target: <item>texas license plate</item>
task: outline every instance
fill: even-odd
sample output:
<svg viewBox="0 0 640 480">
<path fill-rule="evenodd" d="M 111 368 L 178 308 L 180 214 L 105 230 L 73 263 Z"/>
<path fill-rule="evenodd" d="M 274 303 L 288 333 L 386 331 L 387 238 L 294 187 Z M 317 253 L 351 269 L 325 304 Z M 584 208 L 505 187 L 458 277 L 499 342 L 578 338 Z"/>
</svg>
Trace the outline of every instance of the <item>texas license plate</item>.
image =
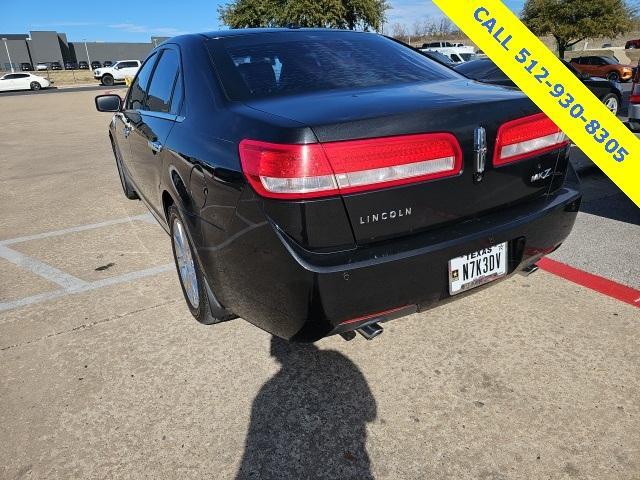
<svg viewBox="0 0 640 480">
<path fill-rule="evenodd" d="M 507 270 L 507 242 L 490 247 L 449 260 L 449 289 L 451 296 L 492 281 L 505 275 Z"/>
</svg>

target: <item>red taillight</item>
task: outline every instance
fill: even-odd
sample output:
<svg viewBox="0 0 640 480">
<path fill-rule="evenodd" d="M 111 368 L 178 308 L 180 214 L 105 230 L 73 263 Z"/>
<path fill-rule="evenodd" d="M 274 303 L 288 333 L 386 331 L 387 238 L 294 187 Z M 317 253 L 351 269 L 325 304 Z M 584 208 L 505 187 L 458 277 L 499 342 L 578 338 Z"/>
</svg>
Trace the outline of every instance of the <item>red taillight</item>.
<svg viewBox="0 0 640 480">
<path fill-rule="evenodd" d="M 320 144 L 296 145 L 275 144 L 251 140 L 243 140 L 240 144 L 240 157 L 243 170 L 247 178 L 258 194 L 267 197 L 288 199 L 325 196 L 337 194 L 338 190 L 332 170 Z"/>
<path fill-rule="evenodd" d="M 522 118 L 505 123 L 499 128 L 496 142 L 496 146 L 493 161 L 494 166 L 499 166 L 558 149 L 568 143 L 566 135 L 544 113 Z"/>
<path fill-rule="evenodd" d="M 638 83 L 639 79 L 637 78 L 639 74 L 636 74 L 636 79 L 634 79 L 634 81 L 631 93 L 630 100 L 629 100 L 631 104 L 636 104 L 640 103 L 640 84 Z M 640 70 L 639 68 L 639 72 L 640 74 Z"/>
<path fill-rule="evenodd" d="M 258 194 L 266 197 L 287 199 L 320 197 L 344 193 L 350 193 L 376 189 L 434 179 L 458 174 L 462 167 L 462 153 L 455 136 L 445 133 L 435 133 L 318 144 L 302 145 L 283 145 L 244 139 L 240 144 L 240 155 L 243 171 Z"/>
</svg>

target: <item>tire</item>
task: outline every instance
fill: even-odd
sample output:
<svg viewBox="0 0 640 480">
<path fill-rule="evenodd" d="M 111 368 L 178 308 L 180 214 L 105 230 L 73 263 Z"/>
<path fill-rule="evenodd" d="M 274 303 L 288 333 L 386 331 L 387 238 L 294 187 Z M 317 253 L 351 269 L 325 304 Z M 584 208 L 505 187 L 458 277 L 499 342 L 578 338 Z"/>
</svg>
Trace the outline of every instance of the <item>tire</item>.
<svg viewBox="0 0 640 480">
<path fill-rule="evenodd" d="M 127 198 L 131 200 L 136 200 L 140 198 L 137 193 L 133 187 L 129 179 L 126 171 L 123 165 L 121 156 L 119 150 L 111 138 L 111 143 L 121 184 L 124 194 Z"/>
<path fill-rule="evenodd" d="M 620 107 L 620 101 L 617 95 L 612 93 L 607 95 L 602 99 L 602 103 L 615 115 L 617 115 L 619 111 Z"/>
<path fill-rule="evenodd" d="M 186 304 L 194 318 L 201 324 L 210 325 L 238 318 L 226 310 L 218 303 L 205 280 L 200 264 L 193 248 L 187 226 L 176 207 L 172 204 L 168 211 L 168 225 L 169 223 L 173 255 L 179 280 Z"/>
<path fill-rule="evenodd" d="M 38 91 L 42 88 L 39 82 L 35 81 L 30 83 L 30 88 L 33 91 Z"/>
<path fill-rule="evenodd" d="M 106 74 L 101 77 L 101 84 L 105 86 L 113 86 L 115 82 L 113 76 L 109 75 L 110 74 Z"/>
<path fill-rule="evenodd" d="M 607 79 L 610 81 L 615 82 L 619 82 L 620 80 L 620 75 L 616 72 L 611 72 L 607 75 Z"/>
</svg>

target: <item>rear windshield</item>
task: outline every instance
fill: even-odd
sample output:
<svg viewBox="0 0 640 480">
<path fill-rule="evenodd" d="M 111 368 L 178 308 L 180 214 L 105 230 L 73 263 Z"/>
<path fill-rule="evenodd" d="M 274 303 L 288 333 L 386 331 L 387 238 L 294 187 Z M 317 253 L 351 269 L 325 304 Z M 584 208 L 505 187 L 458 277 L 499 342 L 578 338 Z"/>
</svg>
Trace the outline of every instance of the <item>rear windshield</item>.
<svg viewBox="0 0 640 480">
<path fill-rule="evenodd" d="M 224 37 L 212 40 L 208 44 L 220 78 L 227 95 L 233 100 L 244 100 L 340 89 L 378 87 L 388 85 L 429 82 L 456 77 L 455 73 L 409 48 L 379 35 L 365 33 L 296 31 L 292 32 L 264 33 Z"/>
</svg>

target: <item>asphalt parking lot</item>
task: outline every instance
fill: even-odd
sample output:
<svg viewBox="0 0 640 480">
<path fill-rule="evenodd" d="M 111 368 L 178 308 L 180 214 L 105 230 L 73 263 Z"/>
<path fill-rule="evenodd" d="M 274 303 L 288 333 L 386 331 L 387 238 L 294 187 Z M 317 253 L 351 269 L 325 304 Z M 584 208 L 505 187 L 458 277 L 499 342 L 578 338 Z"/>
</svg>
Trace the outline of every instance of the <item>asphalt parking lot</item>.
<svg viewBox="0 0 640 480">
<path fill-rule="evenodd" d="M 372 342 L 328 338 L 314 345 L 288 345 L 239 320 L 208 328 L 195 323 L 184 303 L 172 262 L 169 239 L 140 203 L 124 199 L 106 133 L 109 116 L 94 111 L 94 91 L 0 97 L 0 157 L 3 168 L 0 178 L 0 388 L 0 478 L 176 478 L 529 479 L 640 479 L 640 315 L 637 307 L 542 270 L 529 277 L 518 277 L 449 305 L 385 325 L 385 334 Z M 638 209 L 595 168 L 583 170 L 586 197 L 575 231 L 554 260 L 640 290 L 640 218 Z"/>
</svg>

